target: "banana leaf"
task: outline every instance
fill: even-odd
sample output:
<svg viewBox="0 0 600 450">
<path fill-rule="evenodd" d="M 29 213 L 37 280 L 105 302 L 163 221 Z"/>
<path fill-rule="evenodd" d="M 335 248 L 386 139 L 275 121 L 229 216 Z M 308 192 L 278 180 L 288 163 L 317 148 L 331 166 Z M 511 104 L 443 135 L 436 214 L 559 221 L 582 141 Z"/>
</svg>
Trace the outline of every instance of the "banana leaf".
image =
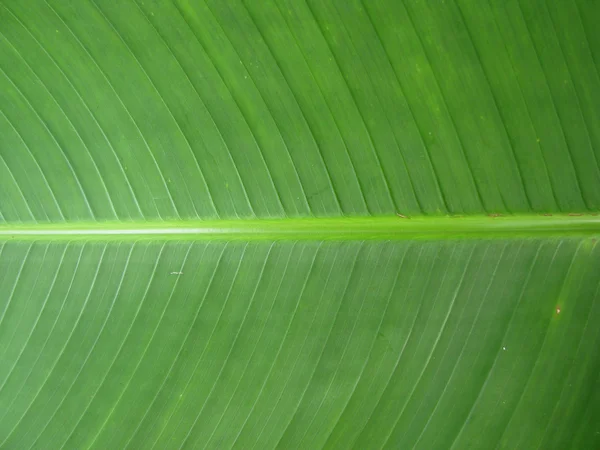
<svg viewBox="0 0 600 450">
<path fill-rule="evenodd" d="M 0 449 L 273 449 L 467 449 L 600 449 L 600 84 L 600 2 L 589 0 L 0 0 Z"/>
</svg>

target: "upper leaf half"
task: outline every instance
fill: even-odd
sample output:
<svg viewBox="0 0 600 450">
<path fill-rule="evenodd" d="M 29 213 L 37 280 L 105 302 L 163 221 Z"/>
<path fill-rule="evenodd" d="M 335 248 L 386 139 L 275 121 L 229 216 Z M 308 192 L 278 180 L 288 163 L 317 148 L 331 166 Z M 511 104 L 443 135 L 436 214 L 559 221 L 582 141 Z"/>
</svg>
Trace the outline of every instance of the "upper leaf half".
<svg viewBox="0 0 600 450">
<path fill-rule="evenodd" d="M 293 1 L 146 0 L 142 1 L 1 0 L 0 9 L 0 220 L 4 223 L 165 219 L 268 218 L 322 216 L 502 214 L 599 211 L 600 205 L 600 77 L 600 35 L 593 31 L 600 14 L 596 1 L 453 1 L 439 2 L 375 0 Z"/>
</svg>

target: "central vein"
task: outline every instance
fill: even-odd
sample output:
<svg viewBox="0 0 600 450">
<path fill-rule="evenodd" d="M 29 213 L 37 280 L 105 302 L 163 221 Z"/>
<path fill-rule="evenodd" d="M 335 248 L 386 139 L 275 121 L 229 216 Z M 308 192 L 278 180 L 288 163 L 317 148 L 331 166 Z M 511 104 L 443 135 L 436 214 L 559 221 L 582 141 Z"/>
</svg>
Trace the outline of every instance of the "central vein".
<svg viewBox="0 0 600 450">
<path fill-rule="evenodd" d="M 168 239 L 243 239 L 247 240 L 268 239 L 304 240 L 309 239 L 334 239 L 351 240 L 374 239 L 434 239 L 457 238 L 513 237 L 592 235 L 600 235 L 600 215 L 564 215 L 546 216 L 523 215 L 498 217 L 478 216 L 456 217 L 427 217 L 409 218 L 405 217 L 323 218 L 305 218 L 230 220 L 197 220 L 129 222 L 49 223 L 0 225 L 0 240 L 13 239 L 122 239 L 158 237 Z"/>
</svg>

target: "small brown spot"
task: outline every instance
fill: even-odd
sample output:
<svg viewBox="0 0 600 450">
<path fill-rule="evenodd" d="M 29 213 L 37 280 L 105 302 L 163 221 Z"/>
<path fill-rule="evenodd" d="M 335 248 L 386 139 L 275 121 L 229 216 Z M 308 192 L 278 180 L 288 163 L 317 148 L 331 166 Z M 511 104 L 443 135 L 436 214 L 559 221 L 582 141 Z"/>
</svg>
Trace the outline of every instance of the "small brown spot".
<svg viewBox="0 0 600 450">
<path fill-rule="evenodd" d="M 493 218 L 497 217 L 501 217 L 502 215 L 498 213 L 490 213 L 492 214 L 488 214 L 488 216 Z"/>
<path fill-rule="evenodd" d="M 558 306 L 556 309 L 556 313 L 559 314 L 561 313 L 561 310 Z"/>
<path fill-rule="evenodd" d="M 581 213 L 569 213 L 568 216 L 583 216 L 583 214 Z"/>
</svg>

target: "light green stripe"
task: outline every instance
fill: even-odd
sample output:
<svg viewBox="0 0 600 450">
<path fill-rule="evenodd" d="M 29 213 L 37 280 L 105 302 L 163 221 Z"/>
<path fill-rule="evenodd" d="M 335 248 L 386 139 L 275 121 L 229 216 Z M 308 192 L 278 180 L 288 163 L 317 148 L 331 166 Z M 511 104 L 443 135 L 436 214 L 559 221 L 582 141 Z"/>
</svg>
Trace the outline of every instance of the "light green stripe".
<svg viewBox="0 0 600 450">
<path fill-rule="evenodd" d="M 414 218 L 394 217 L 277 219 L 273 220 L 214 221 L 119 222 L 12 225 L 0 226 L 0 239 L 129 239 L 133 238 L 208 239 L 216 238 L 254 240 L 263 239 L 342 239 L 347 240 L 378 239 L 427 239 L 499 237 L 517 237 L 583 235 L 600 234 L 600 215 L 567 216 L 523 216 L 494 217 L 482 216 L 456 217 L 424 217 Z"/>
</svg>

